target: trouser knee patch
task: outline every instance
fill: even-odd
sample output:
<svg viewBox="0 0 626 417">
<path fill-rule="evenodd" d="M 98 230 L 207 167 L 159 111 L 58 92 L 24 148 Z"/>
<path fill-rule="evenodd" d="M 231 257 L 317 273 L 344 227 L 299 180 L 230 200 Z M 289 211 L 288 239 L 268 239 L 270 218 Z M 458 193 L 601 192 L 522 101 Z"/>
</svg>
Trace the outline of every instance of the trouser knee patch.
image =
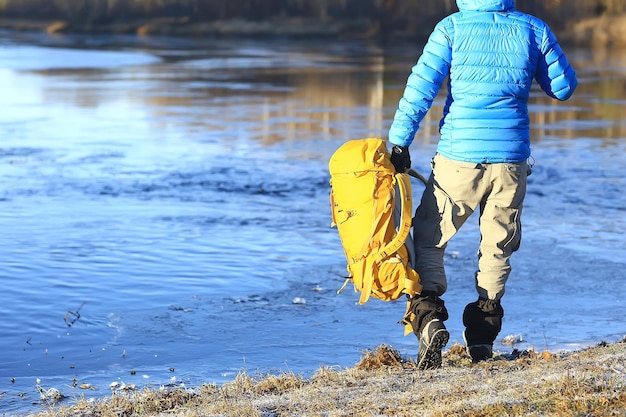
<svg viewBox="0 0 626 417">
<path fill-rule="evenodd" d="M 499 301 L 483 299 L 479 299 L 478 301 L 470 303 L 466 306 L 463 315 L 463 323 L 466 327 L 465 337 L 468 345 L 492 344 L 501 330 L 502 322 L 504 311 Z"/>
</svg>

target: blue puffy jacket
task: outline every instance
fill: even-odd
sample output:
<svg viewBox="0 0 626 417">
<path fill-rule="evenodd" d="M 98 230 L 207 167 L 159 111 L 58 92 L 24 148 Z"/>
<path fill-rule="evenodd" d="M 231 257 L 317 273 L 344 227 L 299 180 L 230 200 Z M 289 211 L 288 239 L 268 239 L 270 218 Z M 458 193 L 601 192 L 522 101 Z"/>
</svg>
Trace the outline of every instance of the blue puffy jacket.
<svg viewBox="0 0 626 417">
<path fill-rule="evenodd" d="M 440 126 L 440 139 L 437 152 L 450 159 L 480 163 L 521 162 L 530 156 L 530 135 L 527 103 L 532 82 L 534 78 L 549 96 L 559 100 L 567 100 L 577 87 L 576 76 L 549 27 L 539 18 L 514 10 L 514 0 L 456 0 L 459 11 L 445 18 L 437 24 L 409 78 L 389 133 L 389 141 L 394 145 L 407 146 L 412 142 L 420 123 L 431 106 L 443 81 L 448 76 L 448 93 Z"/>
</svg>

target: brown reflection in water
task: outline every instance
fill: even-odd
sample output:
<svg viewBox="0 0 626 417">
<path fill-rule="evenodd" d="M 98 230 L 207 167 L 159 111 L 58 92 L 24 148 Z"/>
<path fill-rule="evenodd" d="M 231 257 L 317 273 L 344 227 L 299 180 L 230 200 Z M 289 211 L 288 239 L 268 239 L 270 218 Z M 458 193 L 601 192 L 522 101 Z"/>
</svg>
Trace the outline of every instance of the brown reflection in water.
<svg viewBox="0 0 626 417">
<path fill-rule="evenodd" d="M 70 103 L 75 106 L 94 108 L 109 101 L 124 100 L 131 106 L 143 107 L 149 114 L 152 128 L 160 130 L 169 127 L 176 127 L 193 134 L 229 135 L 229 139 L 237 138 L 254 139 L 266 144 L 287 140 L 354 138 L 366 136 L 385 136 L 413 62 L 406 61 L 414 57 L 401 57 L 402 63 L 379 56 L 372 56 L 357 62 L 324 65 L 261 69 L 254 69 L 254 60 L 249 68 L 224 68 L 212 69 L 177 67 L 175 62 L 134 68 L 79 71 L 48 71 L 41 74 L 60 76 L 72 82 L 44 84 L 44 100 Z M 611 139 L 626 137 L 626 59 L 620 52 L 602 51 L 576 51 L 568 53 L 578 73 L 580 84 L 576 93 L 570 101 L 561 103 L 551 99 L 535 88 L 530 101 L 532 136 L 534 141 L 540 141 L 549 136 L 562 138 L 593 137 Z M 444 87 L 424 121 L 416 138 L 417 142 L 436 142 L 445 92 Z"/>
<path fill-rule="evenodd" d="M 60 103 L 80 108 L 96 108 L 108 102 L 115 100 L 117 98 L 112 96 L 104 83 L 97 82 L 107 70 L 95 69 L 47 69 L 41 70 L 29 71 L 30 73 L 40 75 L 44 77 L 45 83 L 42 89 L 42 94 L 41 98 L 44 103 Z"/>
<path fill-rule="evenodd" d="M 579 85 L 574 95 L 569 101 L 562 103 L 551 99 L 539 92 L 531 99 L 530 104 L 537 106 L 540 110 L 531 112 L 531 121 L 533 140 L 539 141 L 546 136 L 555 136 L 566 138 L 588 137 L 610 139 L 626 139 L 626 56 L 619 51 L 601 50 L 594 51 L 574 51 L 572 62 L 576 70 L 579 81 Z"/>
<path fill-rule="evenodd" d="M 182 83 L 177 93 L 171 92 L 172 86 L 160 86 L 158 91 L 151 91 L 152 96 L 144 99 L 152 114 L 166 123 L 179 123 L 181 114 L 186 109 L 193 109 L 190 117 L 183 118 L 184 122 L 197 128 L 201 126 L 214 134 L 240 132 L 239 135 L 269 144 L 287 140 L 299 140 L 313 138 L 325 140 L 338 137 L 353 138 L 367 134 L 379 136 L 385 127 L 384 100 L 384 72 L 380 64 L 370 62 L 364 67 L 342 67 L 256 70 L 226 69 L 212 74 L 218 80 L 208 80 L 210 85 L 193 87 L 193 79 L 189 79 L 190 84 Z"/>
</svg>

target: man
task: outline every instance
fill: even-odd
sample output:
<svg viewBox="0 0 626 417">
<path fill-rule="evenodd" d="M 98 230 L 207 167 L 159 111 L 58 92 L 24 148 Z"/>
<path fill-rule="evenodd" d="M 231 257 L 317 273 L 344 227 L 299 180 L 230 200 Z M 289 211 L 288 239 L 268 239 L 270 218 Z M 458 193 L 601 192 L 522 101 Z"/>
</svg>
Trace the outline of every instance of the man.
<svg viewBox="0 0 626 417">
<path fill-rule="evenodd" d="M 448 342 L 449 334 L 443 323 L 449 316 L 441 297 L 447 289 L 443 260 L 446 244 L 475 210 L 479 209 L 481 235 L 475 281 L 478 299 L 465 307 L 463 318 L 466 349 L 474 362 L 491 359 L 494 340 L 500 331 L 504 313 L 501 303 L 510 269 L 510 256 L 518 249 L 521 238 L 521 213 L 529 171 L 530 139 L 527 103 L 532 82 L 536 80 L 546 94 L 558 100 L 568 100 L 577 86 L 576 76 L 549 27 L 539 18 L 514 10 L 514 0 L 456 0 L 459 11 L 445 18 L 437 24 L 410 76 L 389 132 L 389 141 L 392 146 L 392 162 L 399 173 L 410 168 L 409 146 L 446 77 L 448 92 L 440 125 L 440 138 L 436 154 L 431 162 L 432 172 L 414 219 L 414 238 L 416 250 L 416 268 L 425 289 L 411 300 L 409 320 L 420 342 L 417 365 L 422 370 L 441 366 L 441 351 Z"/>
</svg>

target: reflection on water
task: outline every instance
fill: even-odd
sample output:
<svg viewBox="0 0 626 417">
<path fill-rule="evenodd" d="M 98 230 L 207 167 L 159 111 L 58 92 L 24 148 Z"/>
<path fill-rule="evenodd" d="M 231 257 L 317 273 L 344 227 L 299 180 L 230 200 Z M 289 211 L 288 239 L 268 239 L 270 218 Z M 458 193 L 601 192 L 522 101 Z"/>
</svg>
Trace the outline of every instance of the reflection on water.
<svg viewBox="0 0 626 417">
<path fill-rule="evenodd" d="M 384 136 L 411 65 L 418 56 L 389 56 L 390 51 L 377 47 L 361 47 L 356 50 L 336 48 L 335 55 L 319 46 L 314 51 L 299 50 L 294 46 L 278 48 L 271 44 L 229 49 L 225 46 L 179 51 L 162 50 L 150 51 L 160 57 L 160 63 L 152 63 L 156 58 L 135 58 L 126 66 L 124 54 L 114 53 L 94 62 L 89 54 L 71 56 L 65 69 L 47 48 L 26 49 L 21 56 L 42 55 L 41 60 L 23 64 L 13 56 L 5 64 L 10 67 L 31 69 L 33 74 L 55 79 L 56 83 L 44 83 L 38 91 L 43 103 L 90 108 L 97 108 L 111 102 L 124 102 L 127 106 L 144 109 L 153 117 L 152 130 L 167 129 L 170 125 L 187 128 L 190 133 L 208 131 L 220 139 L 237 139 L 235 125 L 250 138 L 269 144 L 284 140 L 316 138 Z M 623 137 L 626 131 L 622 108 L 626 101 L 625 56 L 601 50 L 597 51 L 568 51 L 581 83 L 576 95 L 564 105 L 548 98 L 536 88 L 530 103 L 534 141 L 554 135 L 569 138 L 584 136 L 603 138 Z M 425 119 L 417 140 L 436 141 L 444 91 Z M 3 78 L 10 96 L 23 94 L 24 84 L 12 82 L 13 74 L 5 72 Z M 253 112 L 241 110 L 245 108 L 256 108 Z"/>
<path fill-rule="evenodd" d="M 0 252 L 0 276 L 5 288 L 0 294 L 0 393 L 0 409 L 26 410 L 39 400 L 34 381 L 41 377 L 43 386 L 69 387 L 74 377 L 98 388 L 85 393 L 70 387 L 68 394 L 105 395 L 111 382 L 160 385 L 174 380 L 191 385 L 232 378 L 240 369 L 311 371 L 322 365 L 351 366 L 362 350 L 386 342 L 408 355 L 415 355 L 415 339 L 403 338 L 396 324 L 404 306 L 376 302 L 357 307 L 353 293 L 334 294 L 343 282 L 345 266 L 336 231 L 330 228 L 327 158 L 344 140 L 368 136 L 385 136 L 420 46 L 385 47 L 356 43 L 217 41 L 109 37 L 28 39 L 34 46 L 25 46 L 6 36 L 0 39 Z M 626 57 L 604 51 L 569 50 L 581 84 L 572 101 L 556 104 L 536 88 L 530 101 L 535 166 L 525 210 L 527 235 L 515 263 L 508 292 L 504 333 L 523 334 L 525 343 L 555 349 L 617 339 L 624 330 L 623 260 L 625 223 L 624 212 Z M 477 228 L 470 224 L 451 244 L 446 262 L 451 288 L 446 295 L 453 341 L 460 341 L 462 307 L 472 298 Z M 415 168 L 425 172 L 434 148 L 444 98 L 441 94 L 423 123 L 412 152 Z M 585 305 L 588 292 L 603 295 L 601 305 Z M 562 310 L 572 305 L 583 305 L 563 323 Z M 52 43 L 65 49 L 42 47 L 41 43 Z M 73 47 L 90 45 L 91 52 Z"/>
<path fill-rule="evenodd" d="M 211 48 L 188 51 L 150 51 L 158 55 L 162 62 L 146 66 L 141 61 L 122 69 L 101 65 L 103 60 L 97 61 L 98 68 L 61 68 L 33 71 L 65 82 L 43 85 L 41 92 L 43 102 L 95 108 L 112 101 L 126 101 L 130 105 L 146 109 L 154 118 L 152 129 L 165 129 L 170 125 L 183 126 L 191 132 L 208 131 L 223 139 L 238 138 L 231 124 L 242 126 L 245 136 L 269 144 L 285 140 L 316 138 L 378 136 L 385 135 L 410 67 L 418 56 L 388 55 L 394 52 L 375 46 L 338 50 L 332 55 L 324 48 L 317 46 L 318 50 L 302 51 L 293 46 L 277 48 L 272 44 L 231 49 L 219 47 L 214 58 Z M 626 100 L 626 56 L 601 50 L 568 50 L 570 59 L 577 70 L 580 86 L 575 96 L 565 104 L 553 100 L 543 94 L 535 84 L 530 103 L 531 123 L 535 142 L 551 136 L 574 138 L 582 136 L 608 139 L 626 136 L 626 126 L 622 110 Z M 443 88 L 418 133 L 417 140 L 436 141 L 445 92 Z M 255 112 L 241 111 L 244 107 L 255 107 Z"/>
</svg>

